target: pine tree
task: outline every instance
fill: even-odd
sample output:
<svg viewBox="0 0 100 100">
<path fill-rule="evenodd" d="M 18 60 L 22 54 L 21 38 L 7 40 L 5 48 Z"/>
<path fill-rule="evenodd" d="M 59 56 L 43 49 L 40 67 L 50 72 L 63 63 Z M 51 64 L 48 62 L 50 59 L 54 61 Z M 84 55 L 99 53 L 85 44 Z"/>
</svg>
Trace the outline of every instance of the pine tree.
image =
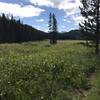
<svg viewBox="0 0 100 100">
<path fill-rule="evenodd" d="M 54 12 L 53 15 L 53 29 L 51 29 L 55 32 L 57 32 L 57 22 Z"/>
<path fill-rule="evenodd" d="M 49 17 L 49 32 L 53 31 L 52 30 L 52 14 L 50 12 Z"/>
<path fill-rule="evenodd" d="M 82 16 L 85 18 L 83 22 L 81 23 L 80 24 L 80 28 L 83 32 L 87 34 L 89 40 L 90 39 L 91 39 L 95 41 L 95 50 L 96 54 L 99 54 L 99 37 L 100 33 L 99 35 L 100 31 L 100 0 L 83 0 L 81 1 L 83 6 L 81 7 L 80 8 Z M 91 36 L 93 38 L 90 38 L 90 34 Z"/>
<path fill-rule="evenodd" d="M 49 19 L 49 27 L 50 39 L 50 43 L 53 44 L 57 43 L 57 22 L 54 12 L 52 15 L 50 12 Z"/>
</svg>

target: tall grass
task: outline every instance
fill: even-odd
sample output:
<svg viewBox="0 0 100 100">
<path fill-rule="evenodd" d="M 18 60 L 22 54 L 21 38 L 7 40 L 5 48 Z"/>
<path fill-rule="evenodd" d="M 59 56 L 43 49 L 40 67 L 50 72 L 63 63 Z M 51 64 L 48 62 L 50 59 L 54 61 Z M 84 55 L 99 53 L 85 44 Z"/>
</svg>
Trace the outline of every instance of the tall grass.
<svg viewBox="0 0 100 100">
<path fill-rule="evenodd" d="M 81 91 L 86 90 L 90 88 L 90 83 L 87 77 L 91 71 L 93 71 L 100 65 L 99 60 L 99 55 L 98 57 L 93 54 L 93 48 L 89 48 L 84 46 L 79 43 L 81 41 L 61 41 L 56 45 L 51 45 L 46 41 L 42 41 L 44 42 L 33 42 L 18 44 L 0 44 L 0 99 L 3 100 L 70 100 L 77 100 L 78 96 L 77 94 Z"/>
</svg>

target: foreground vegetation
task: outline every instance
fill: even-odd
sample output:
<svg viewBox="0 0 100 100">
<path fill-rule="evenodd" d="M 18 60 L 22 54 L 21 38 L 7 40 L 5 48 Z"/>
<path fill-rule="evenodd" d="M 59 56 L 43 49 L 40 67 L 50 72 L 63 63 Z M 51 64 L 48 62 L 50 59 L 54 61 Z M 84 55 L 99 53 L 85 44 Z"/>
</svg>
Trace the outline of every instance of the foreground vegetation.
<svg viewBox="0 0 100 100">
<path fill-rule="evenodd" d="M 93 74 L 91 82 L 91 88 L 88 92 L 87 90 L 87 95 L 84 99 L 83 97 L 83 100 L 99 100 L 100 98 L 100 70 L 97 70 L 99 71 L 95 71 L 97 72 Z"/>
<path fill-rule="evenodd" d="M 0 100 L 82 100 L 82 99 L 84 95 L 84 91 L 86 91 L 91 88 L 92 84 L 88 79 L 92 72 L 93 73 L 100 65 L 99 58 L 99 54 L 97 57 L 93 52 L 93 48 L 89 48 L 81 44 L 80 45 L 80 41 L 61 41 L 56 45 L 51 45 L 47 42 L 45 41 L 43 42 L 32 42 L 17 44 L 0 44 Z"/>
</svg>

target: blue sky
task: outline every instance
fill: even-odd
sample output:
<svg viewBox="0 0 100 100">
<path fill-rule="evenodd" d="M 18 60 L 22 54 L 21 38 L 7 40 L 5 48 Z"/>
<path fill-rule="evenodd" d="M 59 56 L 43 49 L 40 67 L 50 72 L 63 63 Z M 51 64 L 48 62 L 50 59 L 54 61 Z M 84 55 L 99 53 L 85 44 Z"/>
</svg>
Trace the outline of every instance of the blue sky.
<svg viewBox="0 0 100 100">
<path fill-rule="evenodd" d="M 0 0 L 0 14 L 4 13 L 9 14 L 13 14 L 16 18 L 20 17 L 23 22 L 24 23 L 32 26 L 40 30 L 45 31 L 47 32 L 48 30 L 48 23 L 49 13 L 52 12 L 50 13 L 55 13 L 57 19 L 58 25 L 58 31 L 60 32 L 65 31 L 69 31 L 73 29 L 78 29 L 79 27 L 79 22 L 81 22 L 83 18 L 82 17 L 80 14 L 79 6 L 81 6 L 80 0 Z"/>
</svg>

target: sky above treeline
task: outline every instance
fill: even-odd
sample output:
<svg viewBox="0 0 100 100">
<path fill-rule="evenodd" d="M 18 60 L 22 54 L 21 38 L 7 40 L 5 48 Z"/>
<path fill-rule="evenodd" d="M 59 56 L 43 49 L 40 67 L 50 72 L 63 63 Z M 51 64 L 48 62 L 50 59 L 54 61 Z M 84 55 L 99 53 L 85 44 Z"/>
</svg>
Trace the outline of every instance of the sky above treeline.
<svg viewBox="0 0 100 100">
<path fill-rule="evenodd" d="M 48 30 L 48 26 L 49 14 L 50 12 L 55 14 L 56 18 L 57 18 L 58 26 L 58 31 L 60 32 L 65 31 L 69 31 L 74 29 L 78 29 L 79 27 L 79 22 L 81 22 L 83 18 L 82 17 L 80 13 L 79 5 L 80 7 L 81 5 L 80 0 L 0 0 L 0 14 L 4 13 L 7 14 L 11 14 L 9 15 L 13 14 L 15 18 L 19 18 L 20 16 L 21 22 L 22 20 L 24 24 L 27 24 L 32 26 L 40 30 L 45 31 L 47 32 Z"/>
</svg>

